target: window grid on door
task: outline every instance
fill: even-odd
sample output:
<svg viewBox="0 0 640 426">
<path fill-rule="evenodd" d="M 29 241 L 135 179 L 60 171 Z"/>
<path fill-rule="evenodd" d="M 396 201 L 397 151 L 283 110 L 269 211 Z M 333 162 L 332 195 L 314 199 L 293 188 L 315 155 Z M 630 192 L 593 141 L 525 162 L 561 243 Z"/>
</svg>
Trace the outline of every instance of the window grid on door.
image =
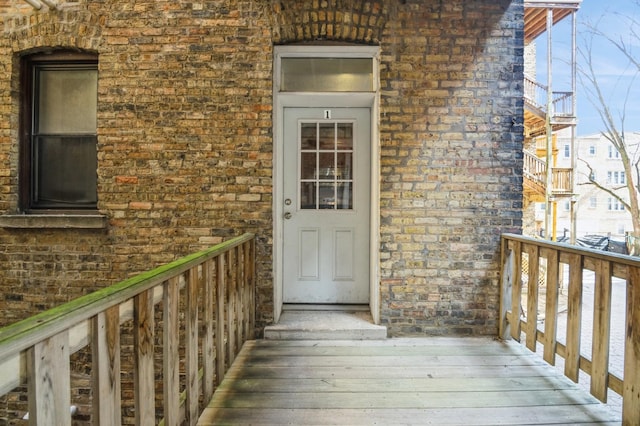
<svg viewBox="0 0 640 426">
<path fill-rule="evenodd" d="M 352 210 L 354 185 L 353 176 L 354 142 L 354 126 L 353 122 L 323 120 L 319 121 L 306 121 L 299 122 L 298 164 L 299 208 L 305 210 Z"/>
</svg>

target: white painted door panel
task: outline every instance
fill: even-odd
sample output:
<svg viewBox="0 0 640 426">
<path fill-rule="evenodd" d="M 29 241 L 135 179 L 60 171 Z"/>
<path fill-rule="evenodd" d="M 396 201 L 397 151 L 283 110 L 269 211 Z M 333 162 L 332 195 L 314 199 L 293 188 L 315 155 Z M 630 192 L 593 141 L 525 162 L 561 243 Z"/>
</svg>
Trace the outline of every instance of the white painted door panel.
<svg viewBox="0 0 640 426">
<path fill-rule="evenodd" d="M 283 303 L 338 304 L 360 304 L 369 302 L 370 162 L 370 108 L 284 108 L 284 153 L 283 284 Z"/>
</svg>

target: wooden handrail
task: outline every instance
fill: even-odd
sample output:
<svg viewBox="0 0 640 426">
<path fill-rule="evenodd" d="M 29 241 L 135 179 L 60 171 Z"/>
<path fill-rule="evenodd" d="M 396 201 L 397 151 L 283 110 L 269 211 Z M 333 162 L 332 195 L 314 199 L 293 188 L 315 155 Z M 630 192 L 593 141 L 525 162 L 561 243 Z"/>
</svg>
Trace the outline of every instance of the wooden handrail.
<svg viewBox="0 0 640 426">
<path fill-rule="evenodd" d="M 565 375 L 577 382 L 579 370 L 591 376 L 591 393 L 599 399 L 606 402 L 609 388 L 623 397 L 622 419 L 625 425 L 640 425 L 640 319 L 640 259 L 517 235 L 503 233 L 501 253 L 502 260 L 499 334 L 501 338 L 521 340 L 521 334 L 525 334 L 526 347 L 535 352 L 537 341 L 544 345 L 543 359 L 553 365 L 557 354 L 565 358 Z M 625 341 L 623 378 L 609 371 L 609 355 L 612 308 L 612 277 L 624 279 L 626 291 L 626 318 L 624 326 Z M 593 326 L 589 331 L 592 337 L 591 358 L 581 356 L 581 345 L 583 273 L 587 269 L 595 274 Z M 560 273 L 561 267 L 568 267 L 567 326 L 565 344 L 558 342 L 558 331 L 557 320 L 559 311 Z M 537 328 L 538 308 L 544 304 L 544 331 Z M 544 299 L 539 297 L 539 279 L 542 275 L 546 280 L 546 295 Z M 523 259 L 527 259 L 527 273 L 523 272 Z"/>
<path fill-rule="evenodd" d="M 5 395 L 16 387 L 28 384 L 29 424 L 71 425 L 70 356 L 79 351 L 90 354 L 92 411 L 92 425 L 121 425 L 121 363 L 130 362 L 134 371 L 133 388 L 137 424 L 195 424 L 200 413 L 199 401 L 208 401 L 245 340 L 254 338 L 255 318 L 255 238 L 252 233 L 238 237 L 82 297 L 32 317 L 0 329 L 0 395 Z M 133 334 L 132 359 L 122 353 L 120 341 L 125 332 Z M 161 408 L 156 407 L 155 389 L 162 389 L 163 403 Z M 162 338 L 162 348 L 153 347 L 156 338 Z M 159 367 L 156 357 L 161 349 L 162 362 Z"/>
</svg>

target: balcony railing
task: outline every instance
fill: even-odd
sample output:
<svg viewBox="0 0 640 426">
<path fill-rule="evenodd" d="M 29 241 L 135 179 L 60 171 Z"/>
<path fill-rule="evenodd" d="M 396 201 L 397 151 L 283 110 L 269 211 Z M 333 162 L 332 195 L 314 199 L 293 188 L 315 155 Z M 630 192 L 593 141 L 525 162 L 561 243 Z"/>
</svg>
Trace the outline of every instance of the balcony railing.
<svg viewBox="0 0 640 426">
<path fill-rule="evenodd" d="M 531 77 L 525 75 L 524 86 L 524 96 L 527 103 L 534 108 L 545 114 L 547 113 L 548 95 L 548 86 L 541 84 Z M 573 93 L 564 91 L 554 91 L 552 94 L 552 106 L 551 117 L 574 117 L 573 104 Z"/>
<path fill-rule="evenodd" d="M 622 396 L 623 425 L 640 425 L 640 336 L 640 259 L 597 251 L 505 233 L 502 237 L 502 277 L 499 334 L 504 339 L 512 338 L 520 341 L 523 334 L 527 348 L 535 352 L 537 342 L 543 343 L 543 357 L 548 363 L 555 365 L 556 355 L 564 357 L 564 374 L 577 383 L 580 370 L 590 376 L 590 389 L 592 394 L 602 401 L 606 401 L 609 389 Z M 625 339 L 624 348 L 623 375 L 610 372 L 610 339 L 612 332 L 612 281 L 614 277 L 623 281 L 626 312 L 624 324 L 616 324 Z M 562 272 L 566 267 L 568 271 L 566 337 L 558 331 L 559 301 L 561 292 Z M 589 321 L 583 321 L 583 307 L 585 296 L 583 277 L 586 270 L 595 275 L 593 303 L 594 308 Z M 581 336 L 585 333 L 591 337 L 591 348 L 581 347 Z M 544 317 L 544 328 L 538 329 L 539 315 Z M 586 323 L 592 324 L 589 330 L 581 330 Z"/>
<path fill-rule="evenodd" d="M 70 398 L 74 379 L 70 365 L 78 363 L 77 355 L 82 354 L 80 363 L 82 371 L 91 371 L 89 406 L 82 414 L 95 425 L 119 425 L 123 411 L 135 417 L 136 424 L 195 424 L 201 411 L 201 401 L 208 401 L 244 342 L 254 337 L 255 309 L 255 240 L 251 233 L 229 241 L 90 294 L 0 330 L 0 395 L 6 395 L 18 387 L 27 387 L 29 423 L 35 425 L 71 425 L 71 408 L 78 403 Z M 122 401 L 133 401 L 135 406 L 124 409 Z"/>
<path fill-rule="evenodd" d="M 547 167 L 546 162 L 539 158 L 534 154 L 524 150 L 523 163 L 523 174 L 525 179 L 529 180 L 529 185 L 541 194 L 545 194 L 546 182 L 546 175 Z M 552 167 L 552 183 L 551 194 L 556 196 L 567 195 L 571 195 L 573 190 L 573 174 L 571 168 L 566 168 Z"/>
</svg>

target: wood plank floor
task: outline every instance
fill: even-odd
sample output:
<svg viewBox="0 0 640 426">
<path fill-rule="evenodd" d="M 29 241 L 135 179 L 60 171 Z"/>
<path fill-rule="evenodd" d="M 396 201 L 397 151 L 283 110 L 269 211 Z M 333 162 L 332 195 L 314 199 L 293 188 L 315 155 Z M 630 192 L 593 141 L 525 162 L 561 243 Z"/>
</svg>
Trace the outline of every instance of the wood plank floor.
<svg viewBox="0 0 640 426">
<path fill-rule="evenodd" d="M 503 342 L 481 338 L 425 338 L 421 339 L 391 339 L 375 341 L 269 341 L 259 340 L 247 342 L 199 420 L 198 425 L 421 425 L 573 425 L 584 424 L 619 425 L 621 418 L 542 361 L 540 357 L 515 342 Z"/>
</svg>

